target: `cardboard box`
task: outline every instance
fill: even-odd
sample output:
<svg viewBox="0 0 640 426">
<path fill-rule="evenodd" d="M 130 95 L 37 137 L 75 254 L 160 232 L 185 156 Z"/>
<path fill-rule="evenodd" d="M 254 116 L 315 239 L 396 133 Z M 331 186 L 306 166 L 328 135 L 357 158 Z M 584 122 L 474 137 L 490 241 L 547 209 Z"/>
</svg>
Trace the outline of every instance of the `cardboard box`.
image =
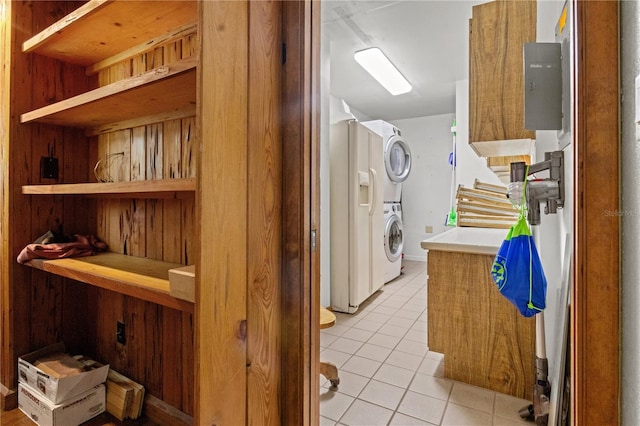
<svg viewBox="0 0 640 426">
<path fill-rule="evenodd" d="M 55 404 L 43 397 L 36 391 L 29 386 L 19 382 L 18 387 L 18 403 L 19 409 L 33 421 L 41 426 L 71 426 L 78 425 L 100 414 L 105 411 L 105 386 L 101 384 L 63 402 L 58 404 Z"/>
<path fill-rule="evenodd" d="M 170 269 L 169 271 L 170 293 L 171 296 L 192 302 L 195 302 L 195 265 L 190 265 L 185 267 Z"/>
<path fill-rule="evenodd" d="M 18 362 L 18 372 L 19 382 L 26 384 L 53 403 L 59 403 L 95 387 L 100 384 L 105 382 L 109 369 L 108 365 L 98 368 L 66 377 L 56 378 L 34 365 L 40 359 L 56 353 L 64 353 L 65 349 L 63 343 L 58 343 L 19 357 Z"/>
</svg>

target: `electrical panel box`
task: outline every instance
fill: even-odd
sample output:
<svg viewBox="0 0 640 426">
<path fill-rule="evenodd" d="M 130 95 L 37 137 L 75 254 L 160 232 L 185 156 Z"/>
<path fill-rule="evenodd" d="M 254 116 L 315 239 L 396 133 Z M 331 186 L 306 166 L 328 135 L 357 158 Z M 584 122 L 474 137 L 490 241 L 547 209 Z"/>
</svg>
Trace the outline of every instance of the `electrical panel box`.
<svg viewBox="0 0 640 426">
<path fill-rule="evenodd" d="M 562 130 L 562 82 L 561 59 L 561 43 L 524 43 L 524 67 L 525 129 L 530 130 Z"/>
<path fill-rule="evenodd" d="M 573 118 L 572 113 L 573 102 L 572 97 L 572 80 L 571 82 L 572 70 L 571 62 L 572 54 L 572 39 L 571 35 L 572 21 L 572 4 L 566 0 L 556 26 L 555 33 L 555 41 L 561 44 L 562 93 L 562 128 L 557 132 L 558 144 L 559 149 L 563 149 L 571 143 Z"/>
</svg>

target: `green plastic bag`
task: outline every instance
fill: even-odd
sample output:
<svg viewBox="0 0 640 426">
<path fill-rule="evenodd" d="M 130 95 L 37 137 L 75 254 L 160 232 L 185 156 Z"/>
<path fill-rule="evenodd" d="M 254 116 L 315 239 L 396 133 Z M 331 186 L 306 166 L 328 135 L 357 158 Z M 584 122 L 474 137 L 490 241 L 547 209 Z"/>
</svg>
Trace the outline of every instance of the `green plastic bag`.
<svg viewBox="0 0 640 426">
<path fill-rule="evenodd" d="M 546 305 L 547 282 L 537 249 L 525 216 L 525 202 L 524 198 L 525 190 L 523 190 L 523 199 L 519 217 L 516 223 L 512 225 L 495 258 L 491 272 L 491 276 L 501 294 L 514 304 L 523 316 L 530 317 L 544 310 Z"/>
</svg>

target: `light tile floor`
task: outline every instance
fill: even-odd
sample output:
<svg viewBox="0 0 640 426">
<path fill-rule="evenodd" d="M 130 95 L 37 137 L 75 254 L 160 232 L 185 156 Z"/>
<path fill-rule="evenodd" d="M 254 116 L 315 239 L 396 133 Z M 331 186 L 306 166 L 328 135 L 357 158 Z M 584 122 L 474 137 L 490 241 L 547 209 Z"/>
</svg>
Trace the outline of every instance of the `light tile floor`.
<svg viewBox="0 0 640 426">
<path fill-rule="evenodd" d="M 386 285 L 363 304 L 354 315 L 336 313 L 336 325 L 321 331 L 321 360 L 334 363 L 338 368 L 341 382 L 337 391 L 329 390 L 330 383 L 321 376 L 320 399 L 320 426 L 428 425 L 477 426 L 483 425 L 510 426 L 529 424 L 520 418 L 518 410 L 527 405 L 529 401 L 443 378 L 443 355 L 427 350 L 426 267 L 424 262 L 405 261 L 403 275 Z"/>
</svg>

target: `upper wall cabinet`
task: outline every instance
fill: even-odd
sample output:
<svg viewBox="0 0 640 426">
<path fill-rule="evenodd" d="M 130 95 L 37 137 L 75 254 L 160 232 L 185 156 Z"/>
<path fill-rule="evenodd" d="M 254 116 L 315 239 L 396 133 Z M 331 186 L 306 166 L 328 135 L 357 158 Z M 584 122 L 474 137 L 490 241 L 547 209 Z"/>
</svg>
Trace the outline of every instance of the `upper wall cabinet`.
<svg viewBox="0 0 640 426">
<path fill-rule="evenodd" d="M 469 143 L 478 155 L 484 157 L 494 157 L 529 154 L 532 150 L 536 132 L 524 129 L 524 97 L 523 44 L 536 41 L 536 0 L 513 1 L 509 0 L 497 0 L 473 7 L 469 28 L 470 67 L 469 72 L 470 83 L 469 102 Z"/>
</svg>

